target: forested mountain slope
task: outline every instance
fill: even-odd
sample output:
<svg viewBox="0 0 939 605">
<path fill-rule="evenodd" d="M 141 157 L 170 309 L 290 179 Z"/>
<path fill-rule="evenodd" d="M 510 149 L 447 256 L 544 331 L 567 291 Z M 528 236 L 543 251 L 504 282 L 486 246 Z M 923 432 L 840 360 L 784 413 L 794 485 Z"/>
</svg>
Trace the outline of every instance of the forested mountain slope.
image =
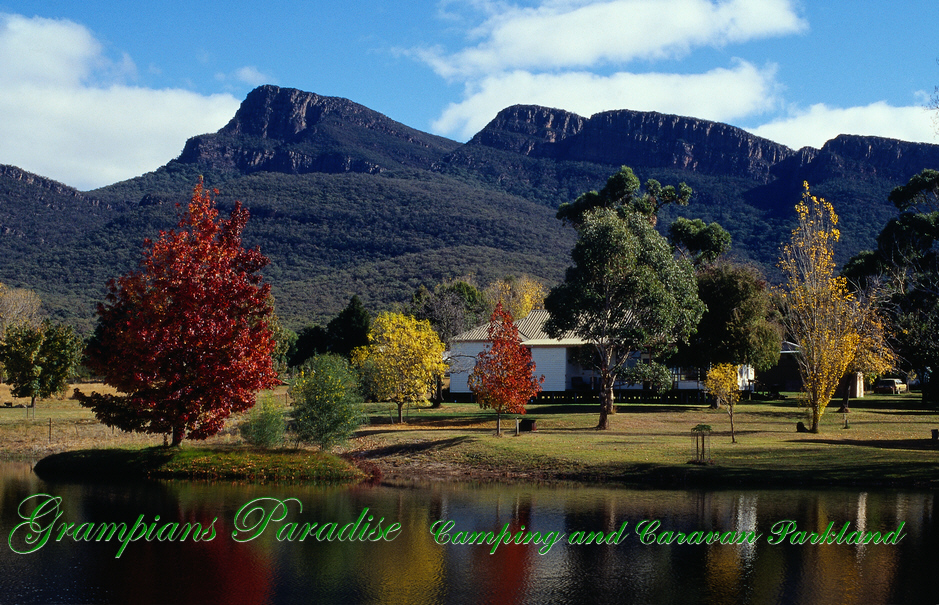
<svg viewBox="0 0 939 605">
<path fill-rule="evenodd" d="M 90 192 L 81 192 L 12 167 L 0 167 L 0 282 L 36 289 L 54 316 L 71 321 L 86 332 L 92 326 L 94 306 L 103 296 L 105 282 L 135 266 L 144 239 L 175 225 L 176 203 L 185 204 L 199 176 L 221 191 L 219 202 L 225 210 L 241 199 L 253 214 L 245 233 L 246 244 L 259 246 L 272 262 L 265 272 L 276 296 L 278 311 L 291 328 L 330 318 L 356 293 L 372 311 L 408 300 L 415 288 L 455 277 L 473 276 L 480 285 L 505 275 L 527 273 L 551 284 L 561 278 L 575 234 L 554 218 L 557 206 L 587 190 L 599 188 L 620 165 L 630 165 L 641 179 L 656 178 L 666 185 L 686 181 L 696 192 L 689 207 L 667 209 L 658 224 L 667 226 L 676 215 L 719 221 L 734 236 L 734 254 L 757 263 L 772 277 L 779 244 L 787 238 L 803 180 L 833 202 L 843 221 L 839 261 L 871 246 L 884 223 L 895 212 L 886 199 L 889 191 L 926 167 L 939 167 L 939 147 L 871 137 L 839 136 L 820 149 L 793 150 L 728 125 L 691 118 L 625 110 L 606 112 L 587 118 L 559 110 L 533 106 L 508 107 L 466 145 L 418 131 L 351 101 L 265 85 L 250 93 L 230 123 L 218 132 L 192 137 L 178 157 L 154 172 Z"/>
</svg>

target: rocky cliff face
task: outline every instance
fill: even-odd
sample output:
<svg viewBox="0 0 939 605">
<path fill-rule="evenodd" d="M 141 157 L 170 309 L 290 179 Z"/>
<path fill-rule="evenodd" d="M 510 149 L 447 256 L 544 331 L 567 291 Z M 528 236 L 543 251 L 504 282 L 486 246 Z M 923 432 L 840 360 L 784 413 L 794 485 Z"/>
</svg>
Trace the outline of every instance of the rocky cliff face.
<svg viewBox="0 0 939 605">
<path fill-rule="evenodd" d="M 504 110 L 467 145 L 483 145 L 535 157 L 551 158 L 556 160 L 639 167 L 672 168 L 704 173 L 743 177 L 762 182 L 770 180 L 772 166 L 796 154 L 792 149 L 725 124 L 659 113 L 622 110 L 599 113 L 588 119 L 564 111 L 530 106 L 516 106 Z"/>
<path fill-rule="evenodd" d="M 29 247 L 33 243 L 44 245 L 64 242 L 81 233 L 89 225 L 100 225 L 117 214 L 124 206 L 117 208 L 94 197 L 58 182 L 26 171 L 14 166 L 0 165 L 0 258 L 16 265 L 16 248 L 35 254 Z"/>
<path fill-rule="evenodd" d="M 502 110 L 493 121 L 469 141 L 468 145 L 481 145 L 533 157 L 551 157 L 557 143 L 576 135 L 583 129 L 586 120 L 580 116 L 563 110 L 527 105 L 518 105 Z"/>
<path fill-rule="evenodd" d="M 430 169 L 444 165 L 488 173 L 499 170 L 481 150 L 488 149 L 535 160 L 584 163 L 606 166 L 628 165 L 634 168 L 674 169 L 707 175 L 743 178 L 764 185 L 780 179 L 815 182 L 861 175 L 894 180 L 907 179 L 927 165 L 939 165 L 939 146 L 872 137 L 842 135 L 826 143 L 821 150 L 806 148 L 797 151 L 726 124 L 667 114 L 621 110 L 603 112 L 587 118 L 562 110 L 522 104 L 503 110 L 466 145 L 412 129 L 366 107 L 348 100 L 274 86 L 262 86 L 249 93 L 231 122 L 216 133 L 191 138 L 176 161 L 243 173 L 266 171 L 290 174 L 351 172 L 373 174 L 396 168 Z M 545 175 L 524 176 L 522 165 L 510 167 L 512 178 L 538 183 Z"/>
<path fill-rule="evenodd" d="M 565 111 L 535 106 L 514 106 L 504 110 L 455 155 L 471 156 L 470 146 L 483 146 L 530 157 L 617 166 L 626 165 L 636 168 L 670 168 L 711 175 L 740 177 L 764 184 L 784 177 L 818 182 L 834 178 L 866 176 L 902 181 L 916 174 L 926 166 L 939 166 L 939 145 L 915 143 L 870 136 L 840 135 L 825 144 L 820 150 L 808 147 L 797 151 L 726 124 L 679 116 L 627 110 L 608 111 L 586 118 Z"/>
<path fill-rule="evenodd" d="M 77 190 L 61 183 L 26 171 L 14 166 L 6 165 L 0 165 L 0 183 L 7 183 L 7 185 L 0 185 L 7 187 L 9 183 L 16 183 L 28 186 L 38 191 L 43 190 L 51 192 L 59 196 L 66 196 L 81 199 L 86 198 L 83 194 Z"/>
<path fill-rule="evenodd" d="M 803 180 L 836 206 L 842 231 L 837 263 L 874 246 L 878 232 L 897 211 L 888 200 L 890 190 L 926 168 L 939 168 L 939 147 L 872 137 L 839 136 L 818 149 L 793 150 L 725 124 L 678 116 L 624 110 L 604 112 L 587 118 L 562 110 L 526 105 L 507 108 L 465 145 L 412 129 L 351 101 L 265 85 L 250 93 L 230 123 L 218 132 L 192 138 L 179 158 L 150 174 L 85 193 L 13 167 L 0 166 L 0 281 L 48 292 L 60 318 L 83 314 L 86 328 L 93 326 L 92 310 L 106 280 L 132 267 L 144 239 L 173 224 L 173 203 L 187 200 L 200 173 L 229 200 L 244 199 L 252 212 L 249 239 L 273 259 L 269 275 L 278 292 L 278 307 L 295 326 L 327 319 L 343 307 L 354 292 L 371 298 L 374 309 L 409 300 L 415 287 L 470 273 L 482 280 L 512 274 L 530 273 L 550 283 L 562 274 L 575 233 L 555 219 L 557 206 L 603 184 L 620 165 L 630 165 L 642 179 L 658 178 L 666 185 L 684 181 L 695 189 L 691 206 L 665 209 L 661 226 L 678 214 L 718 222 L 732 233 L 735 257 L 758 264 L 772 277 L 780 244 L 788 239 Z M 285 175 L 320 173 L 303 179 Z"/>
<path fill-rule="evenodd" d="M 826 180 L 832 178 L 878 177 L 894 181 L 906 181 L 926 167 L 939 166 L 939 145 L 908 142 L 880 137 L 849 135 L 839 135 L 825 144 L 812 160 L 805 165 L 808 180 Z"/>
<path fill-rule="evenodd" d="M 249 93 L 232 120 L 217 133 L 194 137 L 189 140 L 177 162 L 199 164 L 246 173 L 266 171 L 296 174 L 315 172 L 333 173 L 354 172 L 374 174 L 388 169 L 406 166 L 426 169 L 446 153 L 458 146 L 455 142 L 412 129 L 368 108 L 345 99 L 271 86 L 262 86 Z"/>
</svg>

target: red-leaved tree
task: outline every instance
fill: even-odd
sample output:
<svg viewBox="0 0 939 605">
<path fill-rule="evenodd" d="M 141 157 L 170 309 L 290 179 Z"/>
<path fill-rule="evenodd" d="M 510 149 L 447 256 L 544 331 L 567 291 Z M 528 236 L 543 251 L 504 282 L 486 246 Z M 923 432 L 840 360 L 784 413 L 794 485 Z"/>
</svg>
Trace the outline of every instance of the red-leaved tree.
<svg viewBox="0 0 939 605">
<path fill-rule="evenodd" d="M 544 377 L 534 378 L 535 365 L 532 360 L 530 350 L 522 345 L 517 326 L 513 322 L 511 314 L 503 308 L 500 300 L 493 312 L 488 329 L 488 336 L 491 346 L 478 355 L 475 367 L 469 378 L 469 387 L 475 394 L 480 407 L 484 409 L 494 409 L 497 413 L 497 432 L 501 435 L 501 414 L 506 413 L 524 414 L 526 404 L 540 392 Z"/>
<path fill-rule="evenodd" d="M 269 288 L 258 271 L 269 262 L 257 249 L 244 249 L 240 238 L 250 213 L 237 202 L 228 220 L 221 219 L 213 198 L 217 191 L 208 192 L 199 180 L 187 210 L 181 212 L 177 229 L 160 233 L 158 241 L 146 240 L 139 269 L 109 282 L 106 303 L 98 306 L 99 324 L 87 353 L 89 365 L 121 394 L 80 396 L 81 405 L 91 408 L 101 422 L 124 430 L 160 434 L 171 433 L 173 446 L 185 439 L 204 439 L 218 432 L 230 414 L 251 408 L 259 390 L 273 386 L 276 378 L 271 355 L 275 345 L 269 323 L 272 312 Z"/>
</svg>

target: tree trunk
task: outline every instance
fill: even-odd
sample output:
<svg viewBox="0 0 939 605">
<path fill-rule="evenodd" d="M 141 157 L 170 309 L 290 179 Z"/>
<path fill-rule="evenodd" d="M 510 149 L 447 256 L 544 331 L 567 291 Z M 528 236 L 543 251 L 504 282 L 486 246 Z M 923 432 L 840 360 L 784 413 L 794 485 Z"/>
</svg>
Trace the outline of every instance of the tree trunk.
<svg viewBox="0 0 939 605">
<path fill-rule="evenodd" d="M 177 425 L 173 427 L 172 434 L 172 438 L 171 447 L 176 447 L 180 446 L 185 436 L 185 427 L 182 425 Z"/>
<path fill-rule="evenodd" d="M 728 412 L 730 417 L 731 433 L 732 439 L 732 443 L 736 443 L 735 436 L 735 431 L 734 418 L 733 407 L 728 405 Z"/>
<path fill-rule="evenodd" d="M 843 389 L 843 395 L 841 408 L 838 411 L 838 413 L 849 413 L 850 384 L 852 379 L 856 379 L 856 373 L 846 373 L 841 380 L 840 388 Z"/>
<path fill-rule="evenodd" d="M 403 423 L 403 410 L 404 404 L 405 403 L 401 402 L 397 404 L 398 406 L 398 422 L 399 424 Z"/>
<path fill-rule="evenodd" d="M 497 436 L 501 436 L 501 412 L 497 412 Z"/>
<path fill-rule="evenodd" d="M 601 376 L 600 409 L 600 416 L 597 428 L 599 430 L 605 430 L 609 429 L 609 423 L 608 416 L 614 413 L 614 398 L 613 387 L 614 381 L 612 373 L 604 372 Z"/>
<path fill-rule="evenodd" d="M 934 407 L 939 407 L 939 380 L 931 375 L 927 379 L 923 379 L 921 392 L 922 396 L 922 402 L 927 405 L 930 405 Z"/>
<path fill-rule="evenodd" d="M 442 377 L 438 375 L 435 379 L 434 393 L 431 399 L 432 405 L 430 406 L 434 409 L 438 409 L 441 407 L 443 399 L 442 392 Z"/>
</svg>

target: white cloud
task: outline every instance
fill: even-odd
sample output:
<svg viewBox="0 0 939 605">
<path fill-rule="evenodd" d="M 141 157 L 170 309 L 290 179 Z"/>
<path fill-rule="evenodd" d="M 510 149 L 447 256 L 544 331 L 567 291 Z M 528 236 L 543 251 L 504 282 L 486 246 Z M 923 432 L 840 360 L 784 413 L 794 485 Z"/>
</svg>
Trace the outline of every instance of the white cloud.
<svg viewBox="0 0 939 605">
<path fill-rule="evenodd" d="M 449 105 L 433 124 L 434 131 L 467 139 L 484 127 L 501 109 L 516 104 L 532 104 L 561 108 L 585 116 L 606 110 L 627 109 L 678 114 L 719 121 L 727 121 L 769 110 L 776 104 L 775 66 L 760 68 L 739 60 L 732 69 L 718 68 L 702 74 L 636 73 L 618 73 L 607 77 L 585 72 L 554 74 L 534 74 L 523 71 L 494 75 L 483 79 L 480 83 L 468 85 L 466 100 Z"/>
<path fill-rule="evenodd" d="M 794 111 L 790 116 L 748 130 L 758 135 L 796 149 L 806 146 L 819 148 L 827 141 L 840 134 L 850 134 L 885 137 L 915 142 L 937 143 L 936 135 L 935 112 L 927 110 L 924 106 L 894 107 L 882 101 L 865 106 L 842 108 L 830 107 L 824 104 L 816 104 L 805 110 Z"/>
<path fill-rule="evenodd" d="M 596 2 L 569 0 L 548 0 L 535 7 L 507 6 L 493 12 L 471 35 L 482 40 L 478 44 L 448 55 L 441 48 L 421 49 L 414 52 L 440 75 L 448 78 L 473 77 L 509 70 L 527 70 L 578 69 L 606 63 L 624 63 L 628 61 L 683 57 L 696 47 L 717 46 L 801 32 L 807 28 L 806 22 L 796 13 L 792 0 L 611 0 Z"/>
<path fill-rule="evenodd" d="M 272 79 L 267 75 L 263 73 L 254 66 L 246 66 L 237 70 L 235 73 L 236 78 L 243 83 L 255 87 L 265 84 L 272 83 Z"/>
<path fill-rule="evenodd" d="M 136 76 L 136 68 L 128 55 L 115 62 L 106 57 L 102 46 L 86 28 L 74 22 L 0 14 L 0 163 L 11 164 L 86 190 L 151 171 L 179 154 L 187 138 L 198 133 L 215 131 L 226 123 L 237 109 L 240 101 L 229 95 L 204 96 L 189 91 L 173 89 L 156 90 L 127 85 L 125 81 Z"/>
<path fill-rule="evenodd" d="M 94 69 L 103 66 L 102 47 L 84 27 L 68 21 L 37 18 L 30 19 L 17 15 L 0 15 L 0 84 L 6 87 L 19 82 L 31 82 L 37 84 L 53 84 L 63 86 L 76 86 L 89 77 Z"/>
<path fill-rule="evenodd" d="M 256 87 L 265 84 L 272 84 L 276 83 L 274 79 L 261 71 L 256 66 L 245 66 L 236 70 L 230 74 L 220 72 L 215 74 L 215 79 L 220 82 L 224 82 L 233 81 L 253 87 Z"/>
</svg>

